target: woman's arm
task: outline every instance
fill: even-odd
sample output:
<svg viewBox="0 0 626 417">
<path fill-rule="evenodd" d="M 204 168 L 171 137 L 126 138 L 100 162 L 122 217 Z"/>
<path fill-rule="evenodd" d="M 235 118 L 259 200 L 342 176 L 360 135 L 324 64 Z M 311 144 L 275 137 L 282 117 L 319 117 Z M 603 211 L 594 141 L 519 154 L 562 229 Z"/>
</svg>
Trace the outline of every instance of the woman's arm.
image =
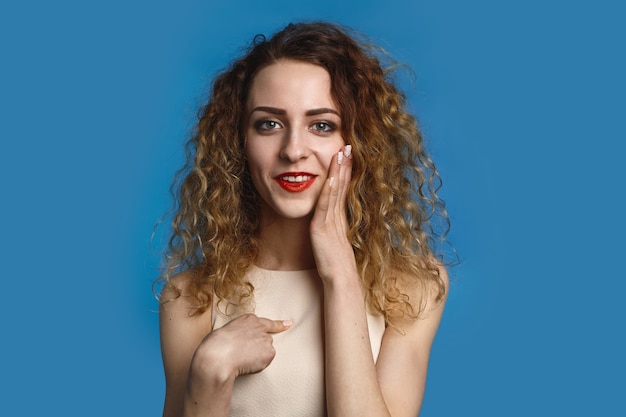
<svg viewBox="0 0 626 417">
<path fill-rule="evenodd" d="M 350 147 L 338 153 L 331 161 L 328 178 L 320 196 L 311 224 L 311 240 L 317 269 L 323 284 L 324 300 L 326 385 L 328 417 L 373 416 L 388 416 L 389 412 L 385 403 L 379 383 L 370 345 L 367 322 L 365 300 L 352 248 L 347 236 L 348 227 L 345 210 L 346 193 L 351 177 L 352 161 L 350 157 Z"/>
<path fill-rule="evenodd" d="M 390 414 L 381 391 L 370 344 L 364 299 L 360 281 L 351 277 L 343 278 L 324 285 L 325 350 L 326 370 L 326 389 L 328 413 L 329 417 L 370 416 L 389 416 Z"/>
<path fill-rule="evenodd" d="M 349 155 L 334 156 L 329 173 L 329 179 L 320 197 L 311 225 L 311 236 L 317 268 L 324 286 L 326 385 L 328 413 L 329 417 L 370 416 L 416 416 L 419 412 L 423 395 L 429 351 L 442 315 L 444 300 L 434 303 L 434 298 L 426 307 L 425 316 L 419 320 L 403 320 L 392 324 L 405 332 L 404 336 L 389 326 L 385 332 L 377 364 L 374 363 L 369 338 L 364 294 L 351 246 L 347 239 L 347 224 L 345 212 L 345 194 L 350 180 L 351 162 Z M 401 289 L 413 299 L 418 295 L 415 288 L 405 285 Z M 442 267 L 441 273 L 446 280 L 445 271 Z"/>
<path fill-rule="evenodd" d="M 404 334 L 388 325 L 383 337 L 381 347 L 376 366 L 373 359 L 369 339 L 363 294 L 360 285 L 346 284 L 325 285 L 326 369 L 329 416 L 399 416 L 416 417 L 419 413 L 424 393 L 430 349 L 439 325 L 445 301 L 430 300 L 422 318 L 415 320 L 397 320 L 392 324 Z M 403 289 L 413 299 L 418 295 L 414 291 Z M 445 270 L 441 267 L 440 272 L 446 281 Z"/>
<path fill-rule="evenodd" d="M 193 298 L 186 293 L 186 284 L 190 278 L 189 273 L 183 273 L 173 278 L 171 285 L 166 285 L 160 297 L 160 331 L 162 356 L 165 374 L 166 390 L 163 417 L 183 417 L 183 407 L 190 367 L 194 353 L 204 338 L 211 330 L 211 309 L 200 315 L 191 316 L 194 307 Z"/>
<path fill-rule="evenodd" d="M 382 340 L 381 348 L 376 367 L 381 389 L 391 415 L 413 417 L 418 415 L 421 407 L 425 389 L 428 363 L 431 347 L 438 329 L 445 305 L 445 298 L 437 301 L 434 287 L 422 316 L 418 320 L 404 319 L 397 319 L 392 324 L 398 329 L 404 331 L 404 335 L 388 326 Z M 408 286 L 402 289 L 412 299 L 416 299 L 419 295 L 415 287 Z M 444 268 L 440 267 L 439 272 L 446 285 L 446 295 L 448 292 L 448 277 Z"/>
<path fill-rule="evenodd" d="M 217 417 L 228 416 L 235 378 L 239 375 L 258 372 L 268 366 L 276 355 L 272 343 L 272 334 L 286 330 L 291 326 L 291 322 L 272 320 L 258 317 L 252 314 L 246 314 L 234 319 L 223 327 L 211 331 L 211 309 L 201 315 L 190 316 L 193 306 L 190 297 L 185 295 L 183 284 L 183 293 L 179 296 L 165 292 L 162 299 L 169 300 L 161 304 L 160 314 L 161 344 L 166 380 L 166 394 L 163 417 L 177 417 L 206 416 Z"/>
</svg>

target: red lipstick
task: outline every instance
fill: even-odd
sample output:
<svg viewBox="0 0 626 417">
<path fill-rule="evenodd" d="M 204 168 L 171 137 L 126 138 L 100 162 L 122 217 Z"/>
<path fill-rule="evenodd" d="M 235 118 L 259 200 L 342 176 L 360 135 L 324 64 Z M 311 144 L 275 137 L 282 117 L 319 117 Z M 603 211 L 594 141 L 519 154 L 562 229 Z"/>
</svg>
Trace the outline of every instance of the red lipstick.
<svg viewBox="0 0 626 417">
<path fill-rule="evenodd" d="M 285 172 L 287 173 L 282 173 L 273 178 L 285 191 L 296 193 L 297 192 L 301 192 L 309 188 L 313 183 L 318 176 L 305 172 Z"/>
</svg>

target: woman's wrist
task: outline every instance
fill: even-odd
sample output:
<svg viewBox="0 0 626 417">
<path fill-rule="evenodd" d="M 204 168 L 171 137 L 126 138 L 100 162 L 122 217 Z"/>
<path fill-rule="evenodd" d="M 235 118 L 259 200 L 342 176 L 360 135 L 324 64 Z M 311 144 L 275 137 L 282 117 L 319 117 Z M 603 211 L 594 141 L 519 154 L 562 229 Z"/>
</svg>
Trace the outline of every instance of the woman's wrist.
<svg viewBox="0 0 626 417">
<path fill-rule="evenodd" d="M 232 367 L 229 366 L 216 355 L 211 354 L 208 352 L 204 352 L 200 355 L 196 354 L 193 359 L 190 367 L 189 374 L 184 400 L 184 417 L 209 416 L 227 416 L 229 411 L 233 388 L 236 375 Z"/>
<path fill-rule="evenodd" d="M 318 268 L 318 273 L 325 286 L 328 284 L 333 286 L 338 285 L 351 285 L 356 284 L 360 285 L 361 280 L 357 270 L 356 263 L 353 258 L 348 260 L 334 268 Z"/>
<path fill-rule="evenodd" d="M 323 284 L 324 292 L 334 292 L 336 291 L 340 293 L 350 294 L 361 293 L 363 289 L 361 279 L 358 273 L 355 271 L 344 271 L 328 275 L 324 277 L 320 275 Z"/>
<path fill-rule="evenodd" d="M 233 382 L 237 374 L 236 370 L 227 354 L 228 349 L 218 349 L 209 344 L 204 344 L 197 350 L 192 359 L 189 378 L 190 382 L 194 380 L 198 381 L 202 384 L 221 385 Z"/>
<path fill-rule="evenodd" d="M 188 381 L 184 399 L 184 416 L 226 416 L 229 412 L 235 376 L 217 373 L 213 373 L 202 378 L 195 378 L 191 375 Z"/>
</svg>

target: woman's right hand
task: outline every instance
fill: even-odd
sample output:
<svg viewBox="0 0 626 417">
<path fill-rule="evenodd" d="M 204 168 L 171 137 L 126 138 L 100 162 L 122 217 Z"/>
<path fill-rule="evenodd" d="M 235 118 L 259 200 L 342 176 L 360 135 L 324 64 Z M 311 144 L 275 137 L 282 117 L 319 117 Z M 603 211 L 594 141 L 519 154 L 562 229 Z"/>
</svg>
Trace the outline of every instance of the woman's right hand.
<svg viewBox="0 0 626 417">
<path fill-rule="evenodd" d="M 272 361 L 276 353 L 273 344 L 273 334 L 285 331 L 292 325 L 291 321 L 272 320 L 259 317 L 253 314 L 245 314 L 234 319 L 224 326 L 209 333 L 203 340 L 194 354 L 191 365 L 190 376 L 192 380 L 198 379 L 203 380 L 216 378 L 220 383 L 241 375 L 259 372 L 266 368 Z"/>
<path fill-rule="evenodd" d="M 291 326 L 291 321 L 272 320 L 258 317 L 253 314 L 246 314 L 234 319 L 224 326 L 209 333 L 201 342 L 193 355 L 189 369 L 183 403 L 183 416 L 228 416 L 230 408 L 230 404 L 235 378 L 240 375 L 260 372 L 270 364 L 276 354 L 273 344 L 273 334 L 283 332 Z"/>
</svg>

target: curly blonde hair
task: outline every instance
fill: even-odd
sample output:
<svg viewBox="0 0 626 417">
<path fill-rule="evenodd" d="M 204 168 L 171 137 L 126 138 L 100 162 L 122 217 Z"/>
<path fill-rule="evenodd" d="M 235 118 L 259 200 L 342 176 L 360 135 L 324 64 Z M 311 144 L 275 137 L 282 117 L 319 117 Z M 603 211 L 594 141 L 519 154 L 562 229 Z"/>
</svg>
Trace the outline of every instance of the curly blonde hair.
<svg viewBox="0 0 626 417">
<path fill-rule="evenodd" d="M 342 27 L 324 22 L 290 24 L 269 39 L 257 34 L 244 56 L 234 61 L 228 69 L 216 77 L 208 103 L 200 110 L 198 123 L 188 144 L 187 166 L 178 175 L 176 202 L 165 267 L 161 280 L 172 288 L 171 277 L 180 271 L 188 271 L 190 278 L 185 290 L 197 300 L 196 315 L 210 307 L 213 297 L 241 304 L 252 298 L 253 288 L 246 280 L 246 273 L 257 257 L 259 246 L 257 237 L 259 197 L 253 184 L 246 164 L 242 123 L 247 95 L 254 76 L 263 68 L 281 59 L 288 59 L 319 65 L 327 70 L 331 79 L 331 94 L 341 113 L 343 139 L 354 148 L 353 172 L 347 200 L 349 233 L 370 311 L 383 315 L 387 321 L 397 314 L 418 318 L 434 287 L 436 300 L 444 297 L 446 286 L 435 251 L 450 227 L 444 203 L 437 194 L 441 181 L 433 162 L 426 152 L 416 119 L 405 109 L 405 98 L 390 79 L 391 69 L 383 69 L 380 58 L 385 54 Z M 419 286 L 421 299 L 410 299 L 403 291 L 407 279 Z M 436 218 L 443 220 L 444 230 L 439 232 L 433 223 Z"/>
</svg>

